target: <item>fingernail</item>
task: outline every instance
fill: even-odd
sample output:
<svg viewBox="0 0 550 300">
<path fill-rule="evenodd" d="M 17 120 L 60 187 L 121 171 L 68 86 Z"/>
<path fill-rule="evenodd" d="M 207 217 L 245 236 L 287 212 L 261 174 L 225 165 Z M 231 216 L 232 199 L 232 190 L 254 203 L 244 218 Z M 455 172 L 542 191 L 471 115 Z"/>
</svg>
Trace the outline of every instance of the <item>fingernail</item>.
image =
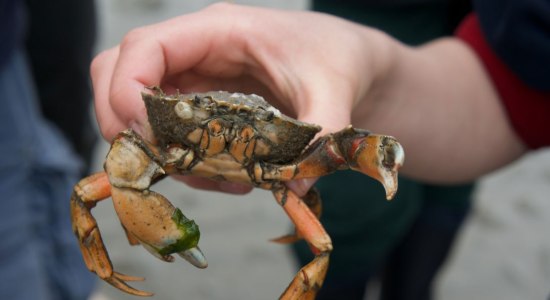
<svg viewBox="0 0 550 300">
<path fill-rule="evenodd" d="M 317 178 L 305 178 L 303 179 L 295 180 L 287 182 L 286 183 L 287 186 L 299 196 L 301 197 L 305 195 L 307 193 L 317 180 Z"/>
<path fill-rule="evenodd" d="M 142 122 L 134 120 L 132 121 L 131 121 L 129 125 L 131 129 L 138 133 L 138 134 L 146 140 L 152 142 L 156 142 L 156 139 L 150 126 L 148 122 Z"/>
<path fill-rule="evenodd" d="M 143 136 L 144 133 L 143 132 L 142 126 L 136 121 L 132 120 L 129 125 L 129 127 L 140 135 Z"/>
<path fill-rule="evenodd" d="M 220 191 L 233 194 L 245 194 L 251 191 L 252 187 L 251 186 L 242 184 L 223 181 L 219 183 L 219 185 Z"/>
</svg>

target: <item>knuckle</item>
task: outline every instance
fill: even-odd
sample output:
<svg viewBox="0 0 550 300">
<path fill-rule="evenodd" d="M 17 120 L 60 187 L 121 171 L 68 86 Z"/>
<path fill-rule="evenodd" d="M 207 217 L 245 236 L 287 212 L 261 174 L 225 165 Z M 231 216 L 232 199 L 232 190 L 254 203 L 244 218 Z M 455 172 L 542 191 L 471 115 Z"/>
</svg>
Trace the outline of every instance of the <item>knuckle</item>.
<svg viewBox="0 0 550 300">
<path fill-rule="evenodd" d="M 105 63 L 109 54 L 109 50 L 105 50 L 101 52 L 92 60 L 92 61 L 90 65 L 90 73 L 93 79 L 93 77 L 101 70 Z"/>
<path fill-rule="evenodd" d="M 148 36 L 148 29 L 145 27 L 140 27 L 133 29 L 126 34 L 123 38 L 120 44 L 120 48 L 123 49 L 130 47 L 141 41 Z"/>
</svg>

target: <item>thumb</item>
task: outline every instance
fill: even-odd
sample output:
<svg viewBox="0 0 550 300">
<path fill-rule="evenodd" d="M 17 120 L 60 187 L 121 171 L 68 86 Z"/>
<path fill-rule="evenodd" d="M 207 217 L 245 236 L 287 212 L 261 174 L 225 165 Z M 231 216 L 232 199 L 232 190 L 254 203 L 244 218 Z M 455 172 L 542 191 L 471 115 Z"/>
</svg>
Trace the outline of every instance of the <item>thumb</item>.
<svg viewBox="0 0 550 300">
<path fill-rule="evenodd" d="M 320 125 L 322 128 L 317 137 L 325 135 L 332 132 L 338 131 L 349 125 L 351 121 L 351 112 L 353 104 L 353 97 L 351 92 L 345 92 L 349 90 L 334 83 L 325 85 L 325 88 L 316 88 L 311 91 L 306 93 L 305 101 L 300 101 L 297 106 L 297 116 L 300 121 Z"/>
<path fill-rule="evenodd" d="M 298 111 L 298 120 L 305 122 L 320 125 L 322 129 L 317 136 L 318 138 L 327 134 L 341 130 L 350 124 L 351 116 L 351 97 L 347 98 L 341 94 L 337 95 L 332 95 L 328 92 L 323 95 L 318 95 L 312 94 L 310 100 L 306 102 L 301 111 Z M 308 192 L 318 179 L 317 177 L 314 178 L 306 178 L 289 181 L 285 184 L 298 195 L 303 196 Z"/>
<path fill-rule="evenodd" d="M 294 192 L 300 197 L 305 196 L 318 179 L 317 177 L 313 178 L 306 178 L 294 180 L 287 182 L 286 181 L 286 186 L 292 190 Z"/>
</svg>

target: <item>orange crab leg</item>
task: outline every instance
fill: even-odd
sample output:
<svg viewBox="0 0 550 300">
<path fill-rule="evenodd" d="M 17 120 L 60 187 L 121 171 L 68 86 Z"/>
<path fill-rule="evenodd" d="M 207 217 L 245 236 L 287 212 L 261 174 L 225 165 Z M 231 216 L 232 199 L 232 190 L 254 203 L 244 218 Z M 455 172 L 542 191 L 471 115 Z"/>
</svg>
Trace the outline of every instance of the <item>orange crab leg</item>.
<svg viewBox="0 0 550 300">
<path fill-rule="evenodd" d="M 312 187 L 301 199 L 303 203 L 305 203 L 309 209 L 315 216 L 318 219 L 320 219 L 322 211 L 322 205 L 319 193 L 315 187 Z M 288 244 L 296 242 L 303 238 L 297 230 L 295 233 L 282 236 L 277 238 L 271 239 L 272 243 L 273 242 L 284 244 Z"/>
<path fill-rule="evenodd" d="M 296 227 L 297 233 L 307 241 L 316 256 L 314 260 L 302 268 L 298 273 L 282 295 L 280 299 L 314 299 L 317 292 L 322 285 L 327 272 L 330 251 L 332 251 L 332 243 L 330 238 L 316 216 L 302 200 L 292 191 L 284 186 L 276 188 L 273 192 L 275 197 L 278 202 L 283 208 Z"/>
<path fill-rule="evenodd" d="M 104 245 L 97 223 L 91 213 L 91 209 L 96 205 L 96 203 L 107 198 L 111 195 L 111 187 L 106 172 L 101 172 L 82 179 L 74 188 L 71 198 L 71 207 L 72 227 L 73 231 L 77 237 L 82 254 L 86 265 L 90 271 L 94 272 L 101 278 L 110 284 L 128 293 L 140 296 L 151 296 L 151 293 L 135 289 L 125 283 L 125 281 L 140 281 L 144 278 L 138 277 L 130 276 L 113 271 L 113 267 Z"/>
</svg>

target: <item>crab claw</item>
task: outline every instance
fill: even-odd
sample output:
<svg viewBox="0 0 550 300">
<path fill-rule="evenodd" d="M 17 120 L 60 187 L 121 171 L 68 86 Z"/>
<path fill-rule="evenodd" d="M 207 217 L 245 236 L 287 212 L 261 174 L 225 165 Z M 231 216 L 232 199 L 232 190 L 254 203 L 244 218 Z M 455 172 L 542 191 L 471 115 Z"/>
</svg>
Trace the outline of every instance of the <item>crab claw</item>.
<svg viewBox="0 0 550 300">
<path fill-rule="evenodd" d="M 386 199 L 391 200 L 397 192 L 398 182 L 397 176 L 399 168 L 404 164 L 404 152 L 402 147 L 394 137 L 375 134 L 371 134 L 363 138 L 359 138 L 354 141 L 352 149 L 355 165 L 352 165 L 351 168 L 366 174 L 379 181 L 384 186 L 386 193 Z"/>
<path fill-rule="evenodd" d="M 208 265 L 204 255 L 197 246 L 200 236 L 198 225 L 183 214 L 180 209 L 174 207 L 164 196 L 152 191 L 141 191 L 125 188 L 112 187 L 113 202 L 122 224 L 129 234 L 137 239 L 144 248 L 156 257 L 167 262 L 175 261 L 172 254 L 178 254 L 197 267 L 204 268 Z"/>
<path fill-rule="evenodd" d="M 197 246 L 178 253 L 179 256 L 183 258 L 196 267 L 202 269 L 207 267 L 208 263 L 204 255 L 198 246 Z"/>
<path fill-rule="evenodd" d="M 203 269 L 207 267 L 208 263 L 204 255 L 198 246 L 197 246 L 175 253 L 196 267 Z M 166 254 L 166 251 L 160 250 L 157 248 L 144 242 L 141 242 L 142 246 L 150 253 L 154 256 L 165 262 L 172 262 L 175 260 L 173 256 L 169 254 Z"/>
</svg>

